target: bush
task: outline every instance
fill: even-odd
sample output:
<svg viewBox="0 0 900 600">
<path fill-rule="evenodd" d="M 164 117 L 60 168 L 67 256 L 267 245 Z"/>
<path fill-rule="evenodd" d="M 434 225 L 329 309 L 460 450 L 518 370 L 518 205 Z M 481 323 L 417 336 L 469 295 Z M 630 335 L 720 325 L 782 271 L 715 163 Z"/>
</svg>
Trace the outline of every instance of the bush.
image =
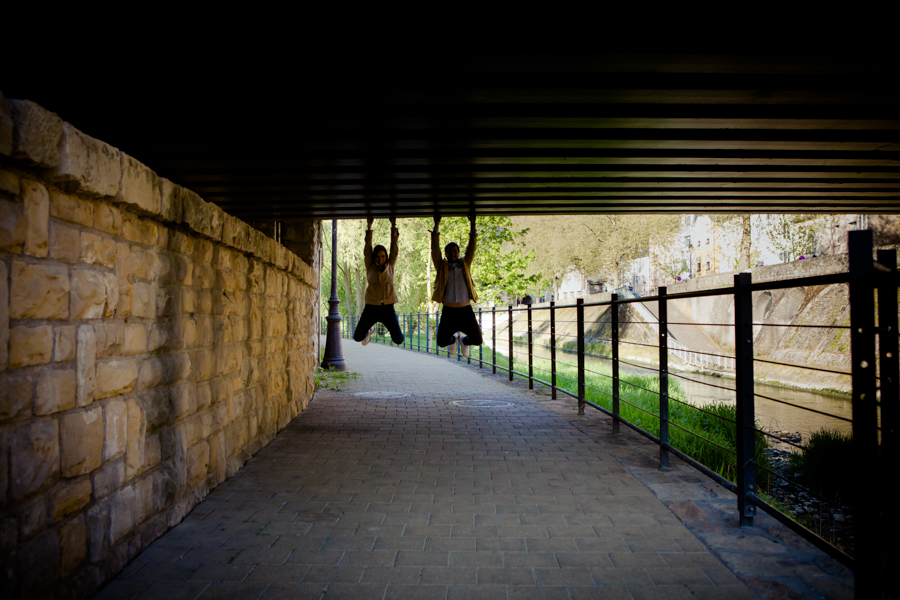
<svg viewBox="0 0 900 600">
<path fill-rule="evenodd" d="M 824 429 L 811 434 L 808 443 L 803 446 L 803 452 L 794 453 L 790 458 L 790 463 L 799 480 L 826 501 L 847 504 L 852 500 L 852 475 L 854 471 L 852 449 L 852 436 L 835 431 Z"/>
</svg>

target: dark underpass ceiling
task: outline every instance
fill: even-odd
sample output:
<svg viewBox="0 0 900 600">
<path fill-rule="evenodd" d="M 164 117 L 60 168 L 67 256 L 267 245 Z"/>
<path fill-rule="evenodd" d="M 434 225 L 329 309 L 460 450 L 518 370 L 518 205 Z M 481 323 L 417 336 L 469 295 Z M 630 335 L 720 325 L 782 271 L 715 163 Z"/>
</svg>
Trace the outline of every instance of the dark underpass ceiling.
<svg viewBox="0 0 900 600">
<path fill-rule="evenodd" d="M 236 216 L 253 221 L 301 218 L 350 218 L 444 214 L 524 214 L 668 212 L 900 212 L 900 95 L 896 63 L 824 57 L 626 55 L 570 58 L 525 56 L 430 59 L 329 66 L 274 80 L 265 74 L 246 75 L 240 95 L 211 74 L 187 77 L 110 96 L 62 94 L 58 89 L 4 89 L 7 97 L 32 98 L 86 132 L 125 150 L 165 177 L 191 189 Z"/>
</svg>

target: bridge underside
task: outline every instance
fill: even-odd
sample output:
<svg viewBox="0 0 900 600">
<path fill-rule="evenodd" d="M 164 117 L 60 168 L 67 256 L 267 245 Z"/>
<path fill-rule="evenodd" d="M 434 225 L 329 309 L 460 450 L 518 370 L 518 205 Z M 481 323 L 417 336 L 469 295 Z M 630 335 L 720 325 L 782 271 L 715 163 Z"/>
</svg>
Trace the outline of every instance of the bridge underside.
<svg viewBox="0 0 900 600">
<path fill-rule="evenodd" d="M 214 77 L 193 77 L 106 98 L 62 96 L 61 85 L 45 92 L 8 89 L 10 97 L 28 97 L 69 118 L 81 129 L 120 147 L 166 177 L 194 191 L 236 216 L 248 220 L 456 215 L 475 209 L 480 214 L 529 214 L 667 212 L 769 212 L 900 213 L 900 98 L 897 64 L 835 57 L 630 55 L 554 58 L 517 55 L 513 57 L 455 57 L 451 60 L 407 59 L 305 69 L 288 79 L 246 73 L 229 79 L 255 91 L 225 89 Z"/>
</svg>

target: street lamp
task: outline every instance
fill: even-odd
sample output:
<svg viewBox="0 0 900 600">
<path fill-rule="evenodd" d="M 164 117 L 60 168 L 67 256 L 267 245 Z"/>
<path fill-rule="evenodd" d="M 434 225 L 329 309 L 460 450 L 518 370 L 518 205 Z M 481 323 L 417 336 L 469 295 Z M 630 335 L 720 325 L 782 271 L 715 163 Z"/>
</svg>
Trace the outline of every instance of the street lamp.
<svg viewBox="0 0 900 600">
<path fill-rule="evenodd" d="M 340 330 L 341 317 L 338 310 L 339 300 L 337 293 L 337 219 L 332 222 L 332 261 L 331 284 L 331 295 L 329 299 L 329 312 L 326 318 L 327 322 L 326 343 L 323 360 L 321 366 L 326 369 L 331 368 L 345 372 L 348 368 L 342 354 Z"/>
</svg>

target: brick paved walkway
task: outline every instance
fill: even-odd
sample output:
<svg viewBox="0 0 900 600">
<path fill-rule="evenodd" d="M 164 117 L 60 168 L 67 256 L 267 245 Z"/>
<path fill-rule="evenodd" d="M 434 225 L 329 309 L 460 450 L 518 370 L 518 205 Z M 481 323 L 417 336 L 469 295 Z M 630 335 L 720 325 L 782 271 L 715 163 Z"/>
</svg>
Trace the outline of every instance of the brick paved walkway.
<svg viewBox="0 0 900 600">
<path fill-rule="evenodd" d="M 416 599 L 749 598 L 755 597 L 650 490 L 625 469 L 597 440 L 537 400 L 537 395 L 441 359 L 373 344 L 367 347 L 345 342 L 345 356 L 358 378 L 344 383 L 342 391 L 320 390 L 311 405 L 235 476 L 218 487 L 181 523 L 148 548 L 96 597 L 103 598 L 307 598 Z M 500 407 L 462 406 L 453 402 L 475 400 L 509 403 Z M 401 397 L 363 397 L 360 392 L 395 393 Z"/>
</svg>

